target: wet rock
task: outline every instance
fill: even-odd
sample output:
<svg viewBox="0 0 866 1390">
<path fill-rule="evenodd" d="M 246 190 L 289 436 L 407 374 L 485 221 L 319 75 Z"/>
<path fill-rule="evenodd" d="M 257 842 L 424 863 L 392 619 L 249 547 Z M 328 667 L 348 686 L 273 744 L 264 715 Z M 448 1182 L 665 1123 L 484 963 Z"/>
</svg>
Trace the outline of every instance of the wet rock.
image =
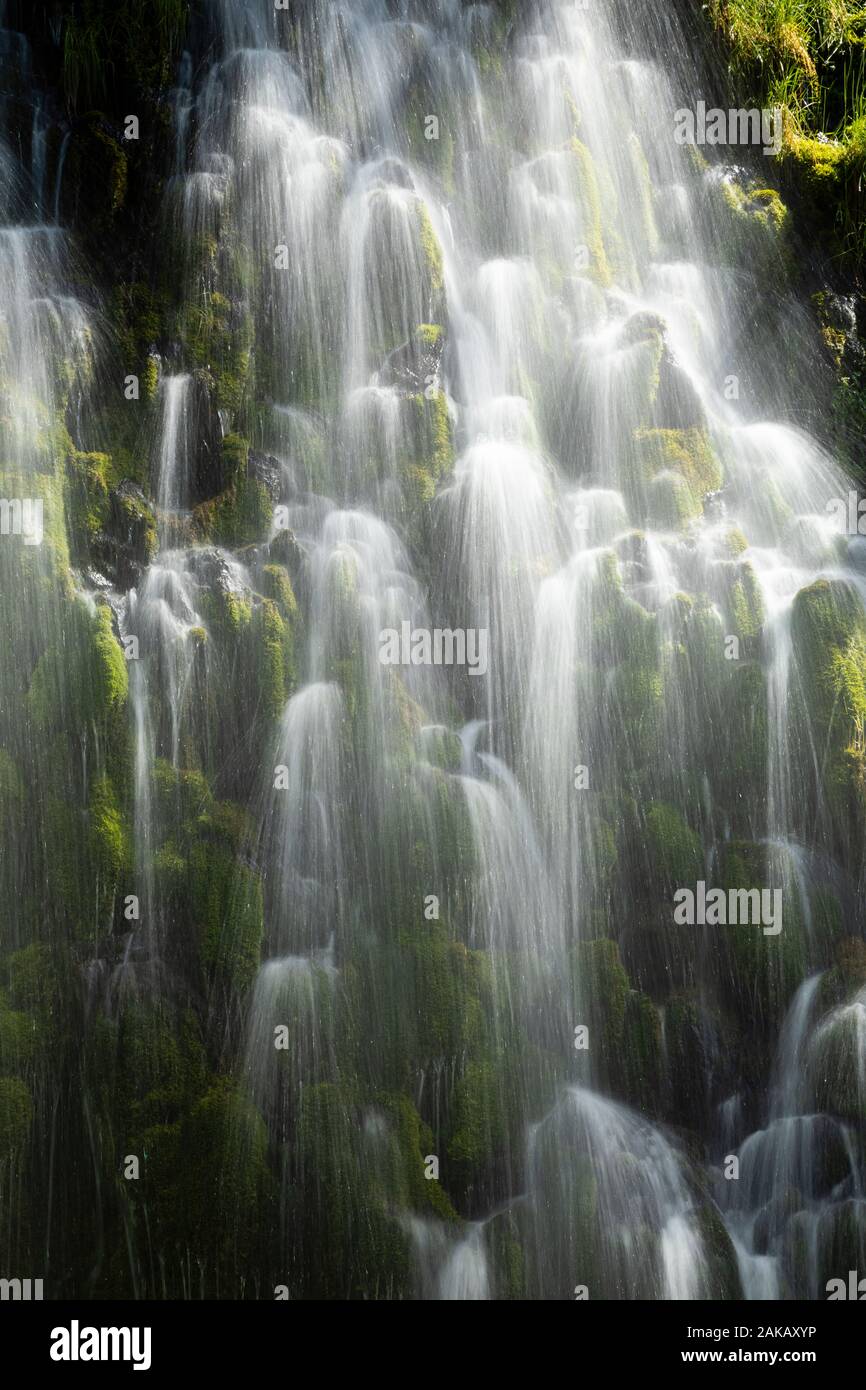
<svg viewBox="0 0 866 1390">
<path fill-rule="evenodd" d="M 394 387 L 411 394 L 423 390 L 439 376 L 445 347 L 445 337 L 443 329 L 437 325 L 421 325 L 413 337 L 392 352 L 387 359 L 380 373 L 380 381 L 382 385 Z"/>
</svg>

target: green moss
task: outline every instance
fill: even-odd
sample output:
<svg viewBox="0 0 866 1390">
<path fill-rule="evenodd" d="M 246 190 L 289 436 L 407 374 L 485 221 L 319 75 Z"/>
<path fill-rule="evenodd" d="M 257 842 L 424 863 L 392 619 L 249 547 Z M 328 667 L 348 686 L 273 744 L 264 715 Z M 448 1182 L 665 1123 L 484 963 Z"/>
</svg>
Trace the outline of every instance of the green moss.
<svg viewBox="0 0 866 1390">
<path fill-rule="evenodd" d="M 424 258 L 431 304 L 436 304 L 445 291 L 443 252 L 426 206 L 419 198 L 417 205 L 417 219 L 419 238 Z"/>
<path fill-rule="evenodd" d="M 681 479 L 688 489 L 688 515 L 695 516 L 702 512 L 704 496 L 721 488 L 723 477 L 721 468 L 705 430 L 698 428 L 682 430 L 662 429 L 641 429 L 636 432 L 635 441 L 639 470 L 646 484 L 663 474 L 672 474 Z M 679 504 L 677 510 L 683 510 Z"/>
<path fill-rule="evenodd" d="M 866 986 L 866 943 L 860 938 L 843 935 L 840 926 L 833 954 L 833 965 L 823 974 L 818 991 L 818 1005 L 822 1012 L 826 1012 L 846 1002 L 857 992 Z"/>
<path fill-rule="evenodd" d="M 590 254 L 590 268 L 593 278 L 603 286 L 609 285 L 612 279 L 604 243 L 601 200 L 597 174 L 593 157 L 585 144 L 574 137 L 569 146 L 573 159 L 575 196 L 580 206 L 583 219 L 583 235 Z"/>
<path fill-rule="evenodd" d="M 18 1078 L 0 1077 L 0 1159 L 6 1160 L 19 1153 L 24 1147 L 28 1139 L 33 1118 L 33 1106 L 29 1090 Z"/>
<path fill-rule="evenodd" d="M 103 776 L 95 781 L 91 794 L 89 810 L 91 858 L 95 874 L 95 890 L 106 898 L 113 898 L 122 871 L 130 858 L 125 829 L 115 791 L 109 779 Z"/>
<path fill-rule="evenodd" d="M 453 1104 L 453 1125 L 448 1144 L 447 1154 L 449 1162 L 468 1169 L 483 1167 L 503 1144 L 507 1131 L 507 1121 L 504 1111 L 504 1100 L 497 1071 L 490 1060 L 469 1063 L 457 1084 Z"/>
<path fill-rule="evenodd" d="M 222 293 L 213 290 L 197 302 L 186 300 L 181 318 L 180 336 L 190 359 L 210 376 L 214 403 L 219 410 L 235 414 L 243 408 L 251 378 L 253 329 L 250 317 Z"/>
<path fill-rule="evenodd" d="M 112 630 L 112 614 L 108 605 L 100 605 L 95 616 L 93 643 L 95 657 L 93 666 L 94 672 L 93 687 L 91 693 L 94 699 L 91 709 L 96 717 L 105 717 L 120 710 L 126 703 L 129 687 L 127 662 Z"/>
<path fill-rule="evenodd" d="M 725 890 L 780 889 L 782 894 L 782 931 L 776 935 L 766 935 L 761 924 L 745 923 L 724 927 L 724 942 L 730 954 L 731 968 L 727 981 L 730 1007 L 750 1030 L 750 1035 L 776 1028 L 807 968 L 808 946 L 794 866 L 762 844 L 734 840 L 725 846 L 720 856 L 717 886 Z"/>
<path fill-rule="evenodd" d="M 613 551 L 604 551 L 598 560 L 591 598 L 593 660 L 600 665 L 605 666 L 619 662 L 645 663 L 652 666 L 658 663 L 658 626 L 656 617 L 624 593 L 619 560 Z"/>
<path fill-rule="evenodd" d="M 424 1159 L 431 1151 L 431 1137 L 406 1096 L 379 1091 L 368 1096 L 349 1088 L 324 1083 L 303 1091 L 298 1136 L 305 1220 L 303 1225 L 304 1267 L 308 1280 L 307 1297 L 383 1299 L 410 1296 L 412 1289 L 412 1264 L 408 1232 L 398 1213 L 407 1209 L 453 1221 L 454 1215 L 441 1184 L 424 1178 Z"/>
<path fill-rule="evenodd" d="M 87 811 L 78 811 L 58 799 L 49 799 L 45 809 L 45 826 L 51 845 L 47 863 L 47 876 L 53 898 L 61 909 L 63 918 L 78 939 L 94 939 L 110 927 L 121 877 L 131 858 L 127 828 L 122 817 L 114 788 L 106 776 L 94 781 Z"/>
<path fill-rule="evenodd" d="M 261 943 L 264 931 L 262 888 L 258 875 L 236 862 L 233 855 L 222 850 L 216 845 L 194 844 L 189 855 L 189 882 L 190 910 L 199 932 L 201 961 L 213 977 L 239 991 L 247 989 L 254 979 L 259 964 Z"/>
<path fill-rule="evenodd" d="M 276 604 L 270 600 L 264 600 L 255 610 L 253 619 L 252 636 L 258 647 L 255 676 L 258 687 L 258 707 L 267 720 L 276 721 L 283 711 L 293 683 L 293 675 L 291 642 L 287 643 L 287 627 Z"/>
<path fill-rule="evenodd" d="M 526 1273 L 526 1259 L 521 1240 L 521 1231 L 513 1212 L 502 1212 L 494 1216 L 486 1226 L 486 1238 L 494 1280 L 494 1295 L 497 1301 L 524 1301 L 527 1296 Z"/>
<path fill-rule="evenodd" d="M 347 1052 L 357 1073 L 377 1086 L 392 1089 L 409 1088 L 422 1072 L 483 1051 L 486 1041 L 490 989 L 487 962 L 480 954 L 449 938 L 442 922 L 423 920 L 423 894 L 417 897 L 414 914 L 419 926 L 411 936 L 405 929 L 396 941 L 367 947 L 352 956 L 347 975 L 347 988 L 351 1006 L 346 1019 L 348 1029 Z"/>
<path fill-rule="evenodd" d="M 798 678 L 799 720 L 807 745 L 813 744 L 823 776 L 823 788 L 833 814 L 842 832 L 849 822 L 860 825 L 866 753 L 866 616 L 856 590 L 841 582 L 821 579 L 799 592 L 794 600 L 791 631 Z"/>
<path fill-rule="evenodd" d="M 764 669 L 756 660 L 726 663 L 724 694 L 723 698 L 726 717 L 728 755 L 719 771 L 722 794 L 729 814 L 735 814 L 747 825 L 760 809 L 766 796 L 769 741 L 767 692 Z"/>
<path fill-rule="evenodd" d="M 39 1056 L 43 1043 L 35 1017 L 26 1013 L 11 1010 L 0 991 L 0 1073 L 8 1074 L 21 1071 L 30 1066 Z"/>
<path fill-rule="evenodd" d="M 9 956 L 5 964 L 5 971 L 8 981 L 9 1001 L 14 1009 L 24 1011 L 34 1016 L 41 1030 L 46 1029 L 52 1016 L 57 1010 L 61 987 L 52 953 L 46 945 L 34 942 Z"/>
<path fill-rule="evenodd" d="M 282 565 L 271 564 L 264 567 L 261 580 L 262 593 L 274 602 L 283 618 L 289 621 L 295 621 L 299 611 L 288 570 Z"/>
<path fill-rule="evenodd" d="M 737 564 L 730 566 L 727 572 L 728 580 L 726 596 L 727 610 L 732 626 L 731 630 L 747 643 L 759 637 L 765 620 L 765 611 L 762 592 L 752 565 L 747 561 L 741 561 Z"/>
<path fill-rule="evenodd" d="M 458 735 L 443 726 L 428 726 L 420 731 L 416 741 L 419 755 L 441 770 L 452 773 L 459 772 L 462 763 L 463 749 Z"/>
<path fill-rule="evenodd" d="M 0 748 L 0 816 L 8 810 L 14 810 L 20 803 L 24 794 L 24 788 L 22 780 L 14 761 L 5 749 Z"/>
<path fill-rule="evenodd" d="M 45 576 L 58 582 L 66 595 L 72 592 L 69 571 L 70 558 L 65 515 L 65 479 L 59 465 L 66 452 L 49 447 L 51 471 L 26 472 L 0 468 L 0 496 L 9 499 L 41 499 L 43 506 L 43 540 L 40 546 L 5 545 L 0 555 L 4 573 L 14 573 L 14 582 L 28 586 Z"/>
<path fill-rule="evenodd" d="M 97 725 L 110 732 L 118 730 L 128 695 L 128 669 L 122 650 L 113 633 L 111 611 L 107 605 L 99 605 L 93 616 L 82 603 L 72 601 L 68 607 L 65 630 L 60 635 L 58 645 L 49 649 L 38 662 L 30 683 L 28 706 L 36 727 L 41 730 L 55 730 L 67 721 L 76 729 Z"/>
<path fill-rule="evenodd" d="M 267 1257 L 263 1234 L 272 1219 L 273 1182 L 267 1164 L 267 1131 L 253 1105 L 227 1077 L 213 1078 L 205 1092 L 178 1122 L 153 1124 L 141 1136 L 145 1157 L 140 1195 L 147 1201 L 151 1240 L 160 1252 L 168 1281 L 175 1280 L 176 1297 L 182 1297 L 182 1267 L 189 1258 L 195 1261 L 201 1288 L 215 1298 L 238 1295 L 251 1271 Z"/>
<path fill-rule="evenodd" d="M 862 1039 L 864 999 L 858 997 L 834 1010 L 822 1020 L 813 1037 L 809 1060 L 809 1071 L 814 1091 L 814 1104 L 818 1111 L 836 1115 L 855 1126 L 861 1125 L 866 1101 L 866 1081 L 862 1066 Z"/>
<path fill-rule="evenodd" d="M 70 532 L 77 554 L 88 555 L 89 549 L 105 526 L 108 516 L 111 459 L 105 454 L 75 452 L 70 457 L 67 464 Z"/>
<path fill-rule="evenodd" d="M 692 887 L 702 875 L 704 859 L 700 838 L 685 822 L 680 814 L 673 806 L 656 801 L 647 808 L 645 823 L 646 847 L 650 869 L 659 886 L 659 892 L 670 893 L 678 887 Z"/>
<path fill-rule="evenodd" d="M 160 824 L 176 830 L 183 826 L 189 827 L 197 823 L 199 818 L 210 813 L 213 801 L 213 796 L 207 780 L 201 771 L 194 769 L 177 769 L 164 759 L 156 759 L 153 771 L 153 788 L 157 814 Z"/>
<path fill-rule="evenodd" d="M 622 964 L 616 943 L 608 938 L 578 943 L 573 952 L 574 1025 L 582 1024 L 589 1027 L 589 1049 L 587 1054 L 593 1065 L 601 1068 L 603 1074 L 611 1075 L 615 1071 L 622 1047 L 630 989 L 629 978 Z"/>
<path fill-rule="evenodd" d="M 623 756 L 624 772 L 629 766 L 638 773 L 657 769 L 664 729 L 664 677 L 658 665 L 650 661 L 628 660 L 620 663 L 611 674 L 607 689 L 609 706 L 608 713 L 610 735 L 618 740 Z"/>
<path fill-rule="evenodd" d="M 193 533 L 199 540 L 207 541 L 230 548 L 237 548 L 265 540 L 271 523 L 273 508 L 267 489 L 259 481 L 249 475 L 249 442 L 236 434 L 224 437 L 222 448 L 222 461 L 225 475 L 231 479 L 230 485 L 215 497 L 195 507 L 192 514 Z"/>
<path fill-rule="evenodd" d="M 729 1233 L 717 1206 L 708 1202 L 697 1211 L 697 1221 L 708 1265 L 707 1296 L 713 1299 L 726 1301 L 743 1299 L 743 1292 L 739 1272 L 738 1258 Z"/>
</svg>

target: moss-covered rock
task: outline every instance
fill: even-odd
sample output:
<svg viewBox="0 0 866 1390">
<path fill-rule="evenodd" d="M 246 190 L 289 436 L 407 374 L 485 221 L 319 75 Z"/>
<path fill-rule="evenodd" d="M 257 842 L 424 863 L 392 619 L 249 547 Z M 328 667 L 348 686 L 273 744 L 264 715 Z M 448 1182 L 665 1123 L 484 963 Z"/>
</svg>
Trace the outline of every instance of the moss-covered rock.
<svg viewBox="0 0 866 1390">
<path fill-rule="evenodd" d="M 816 791 L 844 844 L 860 834 L 863 818 L 864 761 L 866 753 L 866 613 L 855 589 L 843 582 L 820 579 L 801 591 L 794 600 L 791 628 L 797 676 L 795 714 L 791 753 L 807 773 L 821 778 Z"/>
<path fill-rule="evenodd" d="M 259 964 L 261 942 L 264 930 L 261 880 L 253 871 L 237 864 L 233 856 L 214 845 L 195 844 L 189 853 L 189 907 L 200 934 L 201 961 L 212 977 L 241 992 L 251 984 Z"/>
<path fill-rule="evenodd" d="M 645 820 L 646 847 L 650 870 L 661 894 L 672 894 L 678 887 L 692 887 L 702 876 L 704 857 L 700 838 L 686 823 L 675 807 L 657 801 L 648 807 Z"/>
<path fill-rule="evenodd" d="M 410 1295 L 413 1287 L 411 1246 L 406 1216 L 413 1211 L 453 1221 L 453 1213 L 439 1181 L 425 1179 L 425 1159 L 432 1141 L 406 1097 L 381 1091 L 366 1097 L 345 1087 L 322 1085 L 308 1089 L 303 1096 L 298 1132 L 303 1210 L 303 1265 L 309 1295 L 328 1298 L 398 1298 Z"/>
<path fill-rule="evenodd" d="M 225 474 L 232 481 L 221 493 L 193 508 L 192 519 L 193 533 L 198 540 L 234 548 L 265 540 L 271 524 L 273 509 L 272 500 L 264 483 L 250 473 L 249 442 L 236 435 L 227 435 L 223 441 L 222 464 Z"/>
<path fill-rule="evenodd" d="M 31 1095 L 26 1085 L 20 1079 L 8 1077 L 0 1077 L 0 1159 L 8 1159 L 20 1153 L 27 1143 L 33 1119 L 33 1107 Z"/>
<path fill-rule="evenodd" d="M 660 478 L 677 478 L 679 483 L 667 485 L 676 489 L 676 521 L 702 513 L 704 496 L 721 488 L 723 478 L 721 466 L 705 430 L 696 427 L 684 430 L 664 429 L 641 429 L 635 434 L 636 464 L 639 477 L 647 489 Z M 660 500 L 654 494 L 649 493 L 654 505 Z M 659 524 L 670 524 L 659 515 Z M 681 491 L 684 484 L 687 492 Z"/>
</svg>

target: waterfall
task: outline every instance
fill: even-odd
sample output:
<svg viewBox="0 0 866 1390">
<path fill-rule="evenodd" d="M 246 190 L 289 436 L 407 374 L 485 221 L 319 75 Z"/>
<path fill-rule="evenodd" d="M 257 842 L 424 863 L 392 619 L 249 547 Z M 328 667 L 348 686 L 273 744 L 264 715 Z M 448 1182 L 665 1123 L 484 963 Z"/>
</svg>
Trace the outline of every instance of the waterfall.
<svg viewBox="0 0 866 1390">
<path fill-rule="evenodd" d="M 101 79 L 65 49 L 77 87 L 59 101 L 43 46 L 4 29 L 0 46 L 0 606 L 10 646 L 0 677 L 0 892 L 0 1115 L 0 1238 L 29 1259 L 46 1229 L 47 1277 L 75 1297 L 373 1299 L 444 1301 L 823 1298 L 827 1281 L 866 1260 L 866 920 L 861 903 L 866 822 L 866 551 L 832 516 L 851 488 L 838 457 L 792 215 L 760 160 L 677 143 L 674 113 L 697 99 L 697 58 L 677 20 L 624 0 L 461 3 L 457 0 L 205 0 L 148 59 L 147 159 L 114 115 L 86 109 Z M 56 1050 L 56 1076 L 31 1044 L 43 1032 Z M 140 1184 L 121 1174 L 127 1155 L 141 1162 Z"/>
</svg>

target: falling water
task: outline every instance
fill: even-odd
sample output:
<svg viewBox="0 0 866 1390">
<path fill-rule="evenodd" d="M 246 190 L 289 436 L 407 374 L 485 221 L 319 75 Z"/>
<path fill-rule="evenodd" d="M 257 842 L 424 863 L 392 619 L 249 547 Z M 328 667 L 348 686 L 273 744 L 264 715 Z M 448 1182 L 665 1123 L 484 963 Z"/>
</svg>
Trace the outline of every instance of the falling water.
<svg viewBox="0 0 866 1390">
<path fill-rule="evenodd" d="M 5 105 L 0 133 L 0 418 L 3 495 L 44 501 L 45 543 L 0 537 L 3 610 L 16 659 L 0 675 L 0 822 L 13 847 L 0 872 L 9 914 L 0 982 L 0 1090 L 18 1121 L 0 1157 L 0 1231 L 29 1253 L 53 1182 L 46 1271 L 77 1296 L 367 1298 L 572 1300 L 816 1297 L 865 1255 L 866 993 L 862 881 L 866 587 L 856 545 L 833 528 L 827 504 L 848 494 L 820 392 L 815 327 L 796 297 L 789 219 L 766 174 L 676 144 L 673 113 L 694 101 L 694 59 L 674 21 L 623 3 L 320 0 L 278 11 L 269 0 L 208 0 L 172 54 L 152 271 L 81 303 L 81 255 L 57 222 L 82 167 L 83 122 L 62 122 L 25 64 L 31 162 L 16 158 Z M 740 896 L 781 893 L 780 921 L 679 921 L 676 895 L 701 887 Z M 63 1095 L 25 1042 L 40 1027 L 56 1029 Z M 118 1178 L 116 1154 L 141 1158 L 141 1185 Z M 75 1154 L 80 1192 L 46 1152 Z M 5 34 L 0 60 L 7 68 L 27 39 Z M 95 1248 L 81 1205 L 100 1212 Z"/>
</svg>

